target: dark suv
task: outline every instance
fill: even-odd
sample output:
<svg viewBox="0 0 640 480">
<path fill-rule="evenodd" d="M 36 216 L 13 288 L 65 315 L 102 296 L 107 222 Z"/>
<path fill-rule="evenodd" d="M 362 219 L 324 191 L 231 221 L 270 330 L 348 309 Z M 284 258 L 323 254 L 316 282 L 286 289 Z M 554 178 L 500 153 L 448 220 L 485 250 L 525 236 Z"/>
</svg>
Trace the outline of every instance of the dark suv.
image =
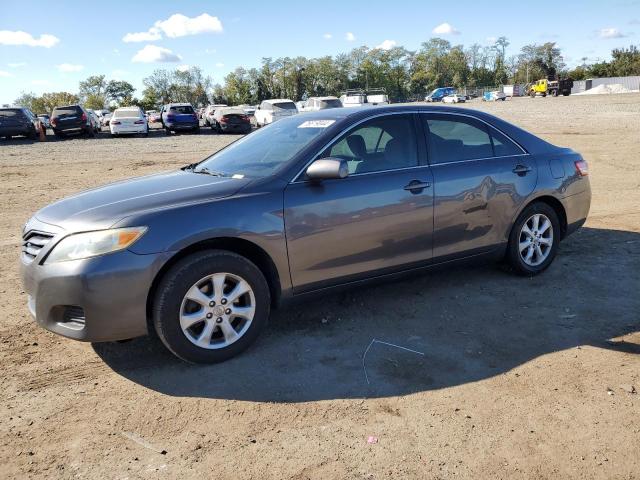
<svg viewBox="0 0 640 480">
<path fill-rule="evenodd" d="M 35 139 L 39 130 L 40 121 L 29 109 L 19 107 L 15 108 L 0 108 L 0 137 L 5 137 L 8 141 L 13 136 L 25 136 L 31 139 Z"/>
<path fill-rule="evenodd" d="M 88 136 L 93 137 L 95 133 L 88 113 L 84 108 L 79 105 L 71 105 L 65 106 L 55 107 L 51 115 L 50 123 L 56 137 L 62 137 L 70 133 L 83 133 Z"/>
<path fill-rule="evenodd" d="M 161 122 L 167 134 L 178 131 L 190 131 L 194 133 L 199 133 L 200 129 L 199 119 L 197 114 L 190 103 L 173 103 L 163 106 L 161 113 Z"/>
</svg>

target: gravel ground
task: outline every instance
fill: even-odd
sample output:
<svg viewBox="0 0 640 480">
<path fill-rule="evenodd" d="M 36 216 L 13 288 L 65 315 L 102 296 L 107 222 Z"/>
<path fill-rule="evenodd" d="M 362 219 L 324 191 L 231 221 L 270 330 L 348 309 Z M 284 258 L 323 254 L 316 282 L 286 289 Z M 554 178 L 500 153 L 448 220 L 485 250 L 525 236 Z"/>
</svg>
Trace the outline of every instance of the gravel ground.
<svg viewBox="0 0 640 480">
<path fill-rule="evenodd" d="M 0 234 L 0 300 L 6 311 L 0 323 L 0 478 L 257 478 L 261 479 L 394 478 L 584 478 L 634 479 L 640 471 L 640 236 L 640 94 L 625 95 L 522 99 L 488 104 L 475 101 L 466 106 L 490 111 L 557 144 L 578 149 L 590 163 L 593 194 L 592 212 L 585 227 L 562 244 L 558 257 L 547 273 L 532 279 L 514 277 L 491 265 L 453 269 L 333 296 L 275 312 L 268 332 L 255 346 L 236 359 L 216 366 L 189 366 L 171 357 L 153 337 L 112 344 L 83 344 L 60 338 L 35 326 L 27 310 L 18 270 L 20 227 L 36 209 L 73 192 L 123 178 L 171 169 L 200 159 L 238 137 L 211 134 L 167 136 L 153 131 L 149 138 L 110 139 L 105 133 L 98 138 L 31 143 L 21 140 L 0 143 Z M 422 356 L 375 342 L 367 352 L 365 380 L 362 357 L 373 338 L 422 351 Z"/>
</svg>

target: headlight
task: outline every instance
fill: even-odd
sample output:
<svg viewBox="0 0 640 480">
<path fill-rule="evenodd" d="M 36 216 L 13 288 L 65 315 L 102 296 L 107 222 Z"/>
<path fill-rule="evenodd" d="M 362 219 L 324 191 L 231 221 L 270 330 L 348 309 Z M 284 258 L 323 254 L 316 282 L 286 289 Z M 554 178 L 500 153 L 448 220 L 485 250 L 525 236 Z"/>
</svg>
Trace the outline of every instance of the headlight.
<svg viewBox="0 0 640 480">
<path fill-rule="evenodd" d="M 148 227 L 129 227 L 127 228 L 122 228 L 73 234 L 62 239 L 53 249 L 47 258 L 45 263 L 50 263 L 74 260 L 97 256 L 113 252 L 127 248 L 140 238 L 146 231 Z"/>
</svg>

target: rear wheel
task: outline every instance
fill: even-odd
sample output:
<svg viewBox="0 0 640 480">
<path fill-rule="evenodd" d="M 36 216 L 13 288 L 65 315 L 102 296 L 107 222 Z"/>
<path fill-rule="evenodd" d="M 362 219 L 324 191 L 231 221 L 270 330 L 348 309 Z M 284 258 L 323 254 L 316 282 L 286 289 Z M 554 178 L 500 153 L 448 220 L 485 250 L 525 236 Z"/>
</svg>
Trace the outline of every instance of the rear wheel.
<svg viewBox="0 0 640 480">
<path fill-rule="evenodd" d="M 240 353 L 255 341 L 267 322 L 270 311 L 270 295 L 268 285 L 260 270 L 252 262 L 241 256 L 224 250 L 212 250 L 193 254 L 180 261 L 167 272 L 161 281 L 154 299 L 153 312 L 153 322 L 159 337 L 169 350 L 183 360 L 198 363 L 214 363 L 226 360 Z"/>
<path fill-rule="evenodd" d="M 535 275 L 543 271 L 551 264 L 557 253 L 561 233 L 559 219 L 554 209 L 544 202 L 536 202 L 529 206 L 520 214 L 513 227 L 510 235 L 507 256 L 509 264 L 518 274 L 530 276 Z"/>
<path fill-rule="evenodd" d="M 200 127 L 198 127 L 200 126 L 196 127 L 193 129 L 193 133 L 195 134 L 199 134 L 200 132 Z"/>
<path fill-rule="evenodd" d="M 165 128 L 165 131 L 166 135 L 171 135 L 171 130 L 169 128 Z"/>
</svg>

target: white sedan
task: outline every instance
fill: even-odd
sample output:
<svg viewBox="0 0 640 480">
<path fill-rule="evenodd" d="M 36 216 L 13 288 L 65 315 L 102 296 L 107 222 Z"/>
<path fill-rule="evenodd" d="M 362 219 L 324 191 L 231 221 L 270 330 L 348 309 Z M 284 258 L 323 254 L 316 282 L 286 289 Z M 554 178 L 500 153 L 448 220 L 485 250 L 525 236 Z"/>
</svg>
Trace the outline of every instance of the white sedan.
<svg viewBox="0 0 640 480">
<path fill-rule="evenodd" d="M 445 103 L 462 103 L 466 102 L 466 97 L 467 96 L 455 93 L 443 97 L 442 102 Z"/>
<path fill-rule="evenodd" d="M 117 108 L 113 113 L 109 122 L 110 131 L 112 136 L 117 136 L 123 134 L 142 134 L 146 136 L 148 135 L 148 122 L 142 110 L 138 107 L 125 107 L 121 108 Z"/>
</svg>

